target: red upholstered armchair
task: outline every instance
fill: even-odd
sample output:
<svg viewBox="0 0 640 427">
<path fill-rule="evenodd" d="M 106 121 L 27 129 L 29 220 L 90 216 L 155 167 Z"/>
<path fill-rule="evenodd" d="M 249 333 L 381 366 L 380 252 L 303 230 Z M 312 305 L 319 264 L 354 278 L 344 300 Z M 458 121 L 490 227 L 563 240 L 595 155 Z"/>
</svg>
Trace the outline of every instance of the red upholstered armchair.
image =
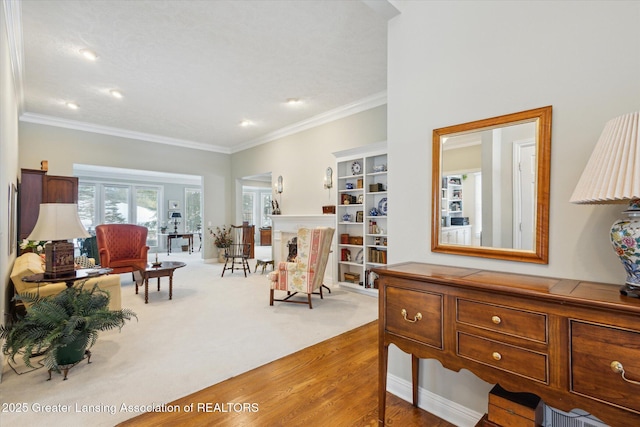
<svg viewBox="0 0 640 427">
<path fill-rule="evenodd" d="M 148 231 L 146 227 L 130 224 L 108 224 L 96 226 L 96 231 L 97 243 L 101 266 L 113 269 L 113 273 L 121 273 L 139 271 L 144 270 L 147 265 L 147 253 L 149 248 L 146 244 Z"/>
</svg>

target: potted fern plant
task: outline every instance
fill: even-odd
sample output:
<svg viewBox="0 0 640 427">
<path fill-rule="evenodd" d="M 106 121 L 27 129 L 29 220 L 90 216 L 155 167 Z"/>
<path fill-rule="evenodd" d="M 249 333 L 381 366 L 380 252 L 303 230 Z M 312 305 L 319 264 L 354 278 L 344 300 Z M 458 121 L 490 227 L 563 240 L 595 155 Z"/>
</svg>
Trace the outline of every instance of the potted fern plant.
<svg viewBox="0 0 640 427">
<path fill-rule="evenodd" d="M 31 359 L 35 355 L 44 355 L 43 364 L 48 368 L 50 380 L 52 370 L 59 373 L 63 371 L 65 381 L 69 369 L 85 357 L 85 353 L 90 357 L 88 350 L 94 345 L 98 337 L 98 332 L 123 327 L 126 321 L 137 317 L 135 313 L 129 309 L 113 310 L 108 309 L 109 293 L 103 290 L 96 283 L 91 289 L 85 288 L 85 281 L 75 286 L 70 287 L 55 295 L 43 297 L 30 293 L 16 295 L 15 299 L 32 304 L 25 315 L 17 320 L 6 325 L 0 325 L 0 339 L 6 339 L 1 351 L 15 361 L 16 355 L 21 355 L 26 365 L 32 368 Z"/>
</svg>

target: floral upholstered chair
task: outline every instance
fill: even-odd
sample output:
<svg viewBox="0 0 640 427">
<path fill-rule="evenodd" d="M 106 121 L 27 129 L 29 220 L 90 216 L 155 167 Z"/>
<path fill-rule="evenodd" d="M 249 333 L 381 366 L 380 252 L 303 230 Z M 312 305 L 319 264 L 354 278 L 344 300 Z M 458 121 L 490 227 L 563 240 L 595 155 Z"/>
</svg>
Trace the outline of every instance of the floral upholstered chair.
<svg viewBox="0 0 640 427">
<path fill-rule="evenodd" d="M 299 228 L 297 235 L 297 258 L 292 262 L 280 262 L 276 270 L 270 273 L 268 277 L 271 283 L 270 290 L 270 306 L 275 301 L 280 301 L 307 304 L 312 309 L 311 294 L 318 292 L 323 299 L 322 288 L 324 275 L 330 252 L 334 229 L 327 227 L 320 227 L 315 229 Z M 274 299 L 275 290 L 288 292 L 284 299 Z M 289 299 L 298 293 L 307 293 L 307 300 L 302 300 Z"/>
</svg>

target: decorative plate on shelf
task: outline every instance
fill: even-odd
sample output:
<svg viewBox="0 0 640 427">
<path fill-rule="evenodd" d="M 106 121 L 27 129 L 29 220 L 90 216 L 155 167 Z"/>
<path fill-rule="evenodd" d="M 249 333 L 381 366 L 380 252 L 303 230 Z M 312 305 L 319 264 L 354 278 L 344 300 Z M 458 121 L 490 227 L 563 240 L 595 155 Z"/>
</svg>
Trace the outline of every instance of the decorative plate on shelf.
<svg viewBox="0 0 640 427">
<path fill-rule="evenodd" d="M 355 262 L 359 264 L 362 264 L 363 262 L 363 251 L 362 249 L 357 253 L 356 257 Z"/>
<path fill-rule="evenodd" d="M 358 161 L 354 161 L 351 166 L 351 168 L 353 175 L 356 175 L 361 173 L 362 172 L 362 168 L 360 163 Z"/>
<path fill-rule="evenodd" d="M 378 211 L 383 215 L 387 215 L 387 198 L 385 197 L 383 198 L 382 198 L 378 204 Z"/>
</svg>

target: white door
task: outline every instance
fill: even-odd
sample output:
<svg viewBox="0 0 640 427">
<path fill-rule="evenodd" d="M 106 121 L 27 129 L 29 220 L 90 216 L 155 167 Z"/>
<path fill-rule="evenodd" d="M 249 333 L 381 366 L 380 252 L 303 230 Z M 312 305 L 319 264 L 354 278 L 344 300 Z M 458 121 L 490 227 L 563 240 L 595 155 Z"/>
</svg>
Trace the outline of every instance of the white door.
<svg viewBox="0 0 640 427">
<path fill-rule="evenodd" d="M 534 221 L 536 206 L 536 172 L 537 168 L 536 155 L 536 146 L 534 141 L 526 141 L 524 142 L 516 142 L 514 145 L 514 194 L 513 198 L 514 202 L 514 249 L 533 250 L 534 248 L 535 225 Z"/>
</svg>

